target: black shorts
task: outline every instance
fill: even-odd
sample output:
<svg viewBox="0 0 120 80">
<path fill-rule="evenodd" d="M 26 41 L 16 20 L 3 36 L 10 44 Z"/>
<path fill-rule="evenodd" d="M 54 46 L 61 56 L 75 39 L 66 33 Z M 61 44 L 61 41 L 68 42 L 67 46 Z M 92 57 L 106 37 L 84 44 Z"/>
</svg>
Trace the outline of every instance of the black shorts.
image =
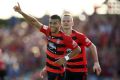
<svg viewBox="0 0 120 80">
<path fill-rule="evenodd" d="M 64 72 L 63 74 L 59 74 L 50 72 L 47 72 L 48 76 L 48 80 L 64 80 Z"/>
<path fill-rule="evenodd" d="M 87 80 L 87 72 L 74 72 L 66 71 L 65 73 L 64 80 Z"/>
</svg>

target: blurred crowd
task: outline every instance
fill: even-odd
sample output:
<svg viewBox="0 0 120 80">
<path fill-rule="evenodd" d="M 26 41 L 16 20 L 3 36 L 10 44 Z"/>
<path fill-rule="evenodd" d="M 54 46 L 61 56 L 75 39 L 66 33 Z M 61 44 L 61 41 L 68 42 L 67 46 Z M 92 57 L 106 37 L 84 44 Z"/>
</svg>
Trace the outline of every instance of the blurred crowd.
<svg viewBox="0 0 120 80">
<path fill-rule="evenodd" d="M 39 71 L 43 68 L 45 64 L 45 60 L 46 54 L 45 55 L 46 45 L 46 37 L 36 29 L 32 26 L 26 23 L 23 19 L 19 19 L 15 17 L 11 17 L 11 19 L 7 20 L 3 23 L 0 24 L 0 47 L 1 51 L 0 56 L 0 67 L 1 65 L 2 60 L 3 61 L 5 65 L 4 69 L 6 70 L 6 80 L 24 80 L 20 78 L 25 75 L 28 74 L 34 75 L 34 72 Z M 102 74 L 98 77 L 93 73 L 92 68 L 93 64 L 92 57 L 89 50 L 87 49 L 88 69 L 89 71 L 88 76 L 88 80 L 119 80 L 120 72 L 120 48 L 120 36 L 119 38 L 120 32 L 120 15 L 99 15 L 95 14 L 91 16 L 84 15 L 86 19 L 84 21 L 79 18 L 78 16 L 74 16 L 74 20 L 75 24 L 73 28 L 80 32 L 84 33 L 93 43 L 97 46 L 99 59 L 102 70 Z M 43 24 L 49 25 L 48 24 L 49 16 L 47 15 L 46 15 L 39 19 Z M 1 66 L 0 69 L 2 69 Z M 29 76 L 32 77 L 34 76 Z"/>
</svg>

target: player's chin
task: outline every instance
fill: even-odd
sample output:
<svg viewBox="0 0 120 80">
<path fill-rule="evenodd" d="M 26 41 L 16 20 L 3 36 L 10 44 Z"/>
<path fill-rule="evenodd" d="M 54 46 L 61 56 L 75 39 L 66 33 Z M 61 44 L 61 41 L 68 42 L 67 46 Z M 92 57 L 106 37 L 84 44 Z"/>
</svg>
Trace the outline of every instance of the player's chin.
<svg viewBox="0 0 120 80">
<path fill-rule="evenodd" d="M 69 29 L 71 27 L 67 26 L 66 25 L 65 29 Z"/>
</svg>

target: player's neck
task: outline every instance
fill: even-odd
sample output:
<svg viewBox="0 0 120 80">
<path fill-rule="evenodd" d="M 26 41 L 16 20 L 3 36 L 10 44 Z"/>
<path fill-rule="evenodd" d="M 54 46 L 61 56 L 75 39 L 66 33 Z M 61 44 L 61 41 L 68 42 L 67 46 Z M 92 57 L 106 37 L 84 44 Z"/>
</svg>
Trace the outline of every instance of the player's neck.
<svg viewBox="0 0 120 80">
<path fill-rule="evenodd" d="M 65 28 L 67 29 L 63 29 L 64 33 L 68 35 L 71 35 L 72 31 L 72 28 Z"/>
</svg>

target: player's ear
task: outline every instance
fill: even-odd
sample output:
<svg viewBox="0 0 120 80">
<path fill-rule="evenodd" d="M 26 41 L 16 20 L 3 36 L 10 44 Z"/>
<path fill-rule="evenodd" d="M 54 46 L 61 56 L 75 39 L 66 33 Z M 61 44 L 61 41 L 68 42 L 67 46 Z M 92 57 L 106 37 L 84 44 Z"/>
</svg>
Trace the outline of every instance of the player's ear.
<svg viewBox="0 0 120 80">
<path fill-rule="evenodd" d="M 59 21 L 58 22 L 61 26 L 61 21 Z"/>
</svg>

